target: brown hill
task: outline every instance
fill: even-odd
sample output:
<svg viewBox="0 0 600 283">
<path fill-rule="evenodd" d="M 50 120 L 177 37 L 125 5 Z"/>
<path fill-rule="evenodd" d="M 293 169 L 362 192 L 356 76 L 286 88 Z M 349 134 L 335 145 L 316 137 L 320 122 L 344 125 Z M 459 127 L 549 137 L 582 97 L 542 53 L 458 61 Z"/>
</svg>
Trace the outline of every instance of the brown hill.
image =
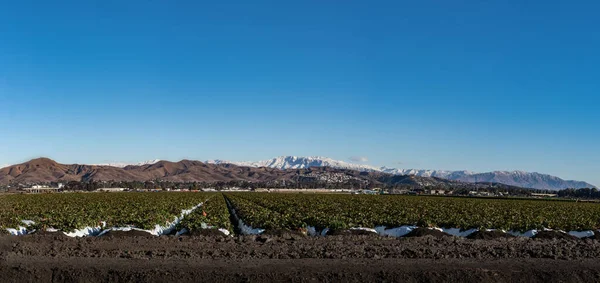
<svg viewBox="0 0 600 283">
<path fill-rule="evenodd" d="M 16 165 L 1 169 L 0 172 L 0 184 L 6 184 L 12 182 L 34 183 L 37 182 L 49 182 L 57 180 L 64 180 L 69 181 L 74 180 L 78 180 L 77 174 L 70 169 L 69 166 L 60 164 L 52 160 L 45 158 L 38 158 L 25 163 Z"/>
<path fill-rule="evenodd" d="M 252 181 L 266 181 L 275 180 L 288 174 L 278 169 L 242 167 L 226 164 L 222 165 L 208 164 L 198 161 L 184 160 L 177 162 L 161 161 L 155 164 L 140 166 L 129 166 L 122 168 L 107 166 L 83 165 L 74 164 L 70 165 L 60 164 L 48 158 L 39 158 L 20 164 L 0 169 L 0 184 L 5 185 L 11 183 L 40 183 L 70 181 L 138 181 L 161 180 L 177 182 L 210 182 L 239 180 Z"/>
</svg>

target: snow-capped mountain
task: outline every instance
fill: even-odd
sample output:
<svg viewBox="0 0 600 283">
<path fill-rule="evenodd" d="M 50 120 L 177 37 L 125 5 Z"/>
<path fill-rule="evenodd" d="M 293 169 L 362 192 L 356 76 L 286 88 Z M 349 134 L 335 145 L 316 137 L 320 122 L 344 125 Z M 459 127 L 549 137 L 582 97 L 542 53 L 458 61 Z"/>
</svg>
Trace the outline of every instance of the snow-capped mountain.
<svg viewBox="0 0 600 283">
<path fill-rule="evenodd" d="M 381 169 L 373 166 L 349 163 L 347 162 L 335 160 L 330 158 L 317 156 L 311 157 L 282 156 L 276 158 L 255 162 L 240 162 L 221 160 L 209 160 L 205 163 L 220 164 L 232 164 L 240 166 L 259 167 L 269 167 L 283 170 L 286 169 L 301 169 L 313 167 L 328 167 L 361 171 L 374 172 L 380 172 Z"/>
<path fill-rule="evenodd" d="M 489 182 L 529 188 L 539 189 L 558 190 L 568 188 L 594 188 L 595 186 L 586 182 L 570 180 L 564 180 L 558 177 L 540 173 L 519 171 L 498 171 L 482 173 L 478 173 L 467 171 L 432 170 L 414 169 L 402 169 L 383 167 L 378 167 L 362 164 L 356 164 L 332 159 L 325 157 L 310 157 L 283 156 L 272 159 L 254 162 L 239 162 L 223 160 L 212 160 L 206 161 L 206 163 L 219 164 L 232 164 L 240 166 L 255 167 L 269 167 L 283 170 L 288 169 L 303 169 L 313 167 L 329 167 L 341 169 L 347 169 L 366 172 L 380 172 L 397 175 L 411 175 L 423 177 L 435 177 L 443 179 L 473 183 Z M 121 168 L 129 166 L 140 166 L 149 165 L 157 163 L 162 160 L 156 159 L 135 163 L 119 163 L 91 164 L 99 166 L 109 166 Z M 11 165 L 0 166 L 0 169 L 10 166 Z"/>
<path fill-rule="evenodd" d="M 161 161 L 160 159 L 156 159 L 152 160 L 149 160 L 136 163 L 126 163 L 120 162 L 114 163 L 96 164 L 92 164 L 90 165 L 103 166 L 108 166 L 122 168 L 129 166 L 140 166 L 149 165 L 157 163 Z"/>
<path fill-rule="evenodd" d="M 471 175 L 476 173 L 468 171 L 458 171 L 436 170 L 412 169 L 398 169 L 394 168 L 380 167 L 380 171 L 386 173 L 398 175 L 413 175 L 425 177 L 435 177 L 439 178 L 455 180 L 462 177 Z"/>
<path fill-rule="evenodd" d="M 212 160 L 206 161 L 206 163 L 221 164 L 232 164 L 241 166 L 258 167 L 267 167 L 281 169 L 302 169 L 312 167 L 329 167 L 362 171 L 369 172 L 380 172 L 398 175 L 412 175 L 424 177 L 434 177 L 451 180 L 475 183 L 476 182 L 491 182 L 528 188 L 540 189 L 557 190 L 568 188 L 592 188 L 596 186 L 581 181 L 565 180 L 558 177 L 545 174 L 517 171 L 498 171 L 483 173 L 478 173 L 467 171 L 430 170 L 414 169 L 402 169 L 383 167 L 378 167 L 360 164 L 355 164 L 324 157 L 310 157 L 282 156 L 272 159 L 255 162 L 235 162 L 223 160 Z"/>
<path fill-rule="evenodd" d="M 479 173 L 475 173 L 459 177 L 451 180 L 455 180 L 467 182 L 492 182 L 529 188 L 557 190 L 568 188 L 594 188 L 595 186 L 586 182 L 570 180 L 564 180 L 558 177 L 535 172 L 513 171 L 493 171 L 495 172 Z"/>
</svg>

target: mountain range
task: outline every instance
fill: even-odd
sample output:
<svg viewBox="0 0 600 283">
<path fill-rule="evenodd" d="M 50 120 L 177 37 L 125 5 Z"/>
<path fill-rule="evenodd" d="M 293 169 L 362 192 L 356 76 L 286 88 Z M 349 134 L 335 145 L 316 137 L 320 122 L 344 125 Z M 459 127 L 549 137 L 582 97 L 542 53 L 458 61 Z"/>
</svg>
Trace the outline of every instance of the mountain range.
<svg viewBox="0 0 600 283">
<path fill-rule="evenodd" d="M 296 169 L 325 166 L 335 168 L 355 170 L 366 172 L 380 172 L 398 175 L 411 175 L 423 177 L 433 177 L 450 180 L 473 183 L 487 182 L 492 183 L 498 183 L 527 188 L 554 190 L 558 190 L 568 188 L 594 188 L 595 186 L 586 182 L 570 180 L 564 180 L 558 177 L 549 175 L 532 172 L 514 171 L 498 171 L 482 173 L 478 173 L 467 171 L 426 170 L 418 169 L 400 169 L 384 167 L 378 167 L 360 164 L 355 164 L 324 157 L 310 157 L 283 156 L 271 159 L 255 162 L 236 162 L 221 160 L 210 160 L 205 162 L 215 164 L 235 164 L 240 166 L 265 167 L 281 169 Z"/>
<path fill-rule="evenodd" d="M 102 165 L 61 164 L 47 158 L 39 158 L 24 163 L 11 166 L 0 169 L 0 185 L 23 185 L 56 182 L 65 182 L 76 181 L 80 182 L 97 181 L 138 181 L 142 182 L 155 180 L 177 182 L 204 182 L 211 183 L 218 182 L 243 181 L 266 184 L 277 185 L 303 184 L 322 187 L 333 184 L 348 184 L 352 188 L 358 188 L 364 185 L 381 186 L 387 185 L 417 188 L 432 186 L 439 188 L 458 188 L 471 189 L 495 187 L 501 189 L 521 189 L 517 187 L 496 184 L 484 183 L 478 184 L 453 181 L 431 177 L 426 177 L 403 175 L 395 175 L 382 172 L 369 172 L 329 167 L 319 167 L 284 169 L 264 167 L 240 166 L 228 163 L 217 164 L 198 161 L 184 160 L 178 162 L 160 161 L 151 164 L 137 165 L 130 165 L 119 167 Z"/>
<path fill-rule="evenodd" d="M 380 178 L 385 175 L 420 177 L 405 180 L 411 180 L 422 185 L 439 184 L 445 180 L 467 183 L 495 183 L 518 187 L 540 189 L 557 190 L 567 188 L 591 188 L 596 186 L 580 181 L 564 180 L 558 177 L 545 174 L 516 171 L 498 171 L 483 173 L 476 173 L 468 171 L 457 171 L 400 169 L 349 163 L 324 157 L 310 157 L 283 156 L 275 158 L 256 162 L 240 162 L 221 160 L 210 160 L 205 162 L 186 160 L 175 162 L 164 161 L 156 159 L 133 164 L 123 163 L 115 163 L 91 165 L 65 165 L 46 158 L 35 159 L 25 163 L 11 166 L 0 169 L 0 184 L 17 183 L 31 183 L 65 181 L 144 181 L 158 179 L 179 182 L 203 181 L 207 182 L 241 180 L 256 182 L 283 180 L 292 180 L 306 174 L 330 174 L 337 173 L 351 176 L 361 173 L 374 173 L 372 174 L 358 174 L 371 180 Z M 327 181 L 327 176 L 318 177 Z"/>
</svg>

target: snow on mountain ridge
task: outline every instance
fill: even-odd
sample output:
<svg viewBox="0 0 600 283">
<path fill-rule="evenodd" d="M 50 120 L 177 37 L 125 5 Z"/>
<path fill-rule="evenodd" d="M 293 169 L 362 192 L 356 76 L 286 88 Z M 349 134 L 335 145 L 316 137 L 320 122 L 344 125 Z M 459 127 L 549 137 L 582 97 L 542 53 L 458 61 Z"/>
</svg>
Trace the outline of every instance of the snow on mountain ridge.
<svg viewBox="0 0 600 283">
<path fill-rule="evenodd" d="M 317 156 L 308 157 L 288 156 L 281 156 L 272 159 L 255 162 L 239 162 L 223 160 L 209 160 L 205 163 L 220 164 L 232 164 L 240 166 L 255 167 L 266 167 L 275 168 L 283 170 L 288 169 L 303 169 L 313 167 L 328 167 L 361 171 L 368 172 L 380 172 L 397 175 L 412 175 L 424 177 L 434 177 L 438 178 L 472 183 L 481 182 L 490 182 L 523 187 L 528 188 L 558 190 L 569 188 L 594 188 L 595 186 L 586 182 L 571 180 L 564 180 L 555 176 L 535 172 L 515 171 L 498 171 L 482 173 L 467 171 L 434 170 L 414 169 L 402 169 L 383 167 L 378 167 L 335 160 L 330 158 Z M 110 166 L 122 168 L 132 165 L 135 166 L 141 166 L 155 164 L 162 160 L 156 159 L 137 163 L 121 163 L 91 164 L 99 166 Z M 11 166 L 10 165 L 0 166 L 0 169 Z"/>
<path fill-rule="evenodd" d="M 152 160 L 149 160 L 136 163 L 125 163 L 121 162 L 113 163 L 95 164 L 91 164 L 91 165 L 100 166 L 108 166 L 122 168 L 129 166 L 140 166 L 149 165 L 157 163 L 161 161 L 160 159 L 156 159 Z"/>
<path fill-rule="evenodd" d="M 300 169 L 312 167 L 329 167 L 370 172 L 380 172 L 397 175 L 412 175 L 424 177 L 434 177 L 451 180 L 474 183 L 475 182 L 492 182 L 528 188 L 558 190 L 568 188 L 590 188 L 595 186 L 585 182 L 570 180 L 564 180 L 558 177 L 535 172 L 515 171 L 498 171 L 482 173 L 478 173 L 469 171 L 430 170 L 418 169 L 402 169 L 383 167 L 376 167 L 368 165 L 356 164 L 340 161 L 325 157 L 315 156 L 311 157 L 281 156 L 273 159 L 255 162 L 235 162 L 220 160 L 205 161 L 208 163 L 219 164 L 228 163 L 241 166 L 262 167 L 267 167 L 281 169 Z"/>
<path fill-rule="evenodd" d="M 269 167 L 283 170 L 288 169 L 303 169 L 313 167 L 331 167 L 343 169 L 348 169 L 362 171 L 380 172 L 381 169 L 373 166 L 356 164 L 340 161 L 325 157 L 315 156 L 308 157 L 286 156 L 281 156 L 272 159 L 254 162 L 236 162 L 221 160 L 209 160 L 205 163 L 220 164 L 228 163 L 240 166 L 261 167 Z"/>
</svg>

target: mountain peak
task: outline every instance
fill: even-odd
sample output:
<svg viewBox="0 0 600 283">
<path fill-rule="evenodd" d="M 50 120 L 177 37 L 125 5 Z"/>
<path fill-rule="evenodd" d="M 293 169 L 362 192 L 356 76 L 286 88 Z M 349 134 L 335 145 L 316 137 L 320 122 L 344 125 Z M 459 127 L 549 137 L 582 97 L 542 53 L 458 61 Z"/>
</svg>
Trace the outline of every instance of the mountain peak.
<svg viewBox="0 0 600 283">
<path fill-rule="evenodd" d="M 117 162 L 107 163 L 97 164 L 93 164 L 91 165 L 100 166 L 108 166 L 122 168 L 129 166 L 139 166 L 150 165 L 155 164 L 161 161 L 160 159 L 152 159 L 154 160 L 149 160 L 135 163 Z"/>
<path fill-rule="evenodd" d="M 329 167 L 341 169 L 346 169 L 370 172 L 381 172 L 381 169 L 368 165 L 354 164 L 342 161 L 335 160 L 327 157 L 315 156 L 304 157 L 294 156 L 281 156 L 270 159 L 256 162 L 237 162 L 221 160 L 209 160 L 205 163 L 220 164 L 224 164 L 228 163 L 240 166 L 261 167 L 269 167 L 283 170 L 286 169 L 304 169 L 312 167 Z"/>
<path fill-rule="evenodd" d="M 20 165 L 44 167 L 57 166 L 58 164 L 57 162 L 51 159 L 45 157 L 41 157 L 39 158 L 33 159 L 27 162 L 20 164 Z"/>
</svg>

